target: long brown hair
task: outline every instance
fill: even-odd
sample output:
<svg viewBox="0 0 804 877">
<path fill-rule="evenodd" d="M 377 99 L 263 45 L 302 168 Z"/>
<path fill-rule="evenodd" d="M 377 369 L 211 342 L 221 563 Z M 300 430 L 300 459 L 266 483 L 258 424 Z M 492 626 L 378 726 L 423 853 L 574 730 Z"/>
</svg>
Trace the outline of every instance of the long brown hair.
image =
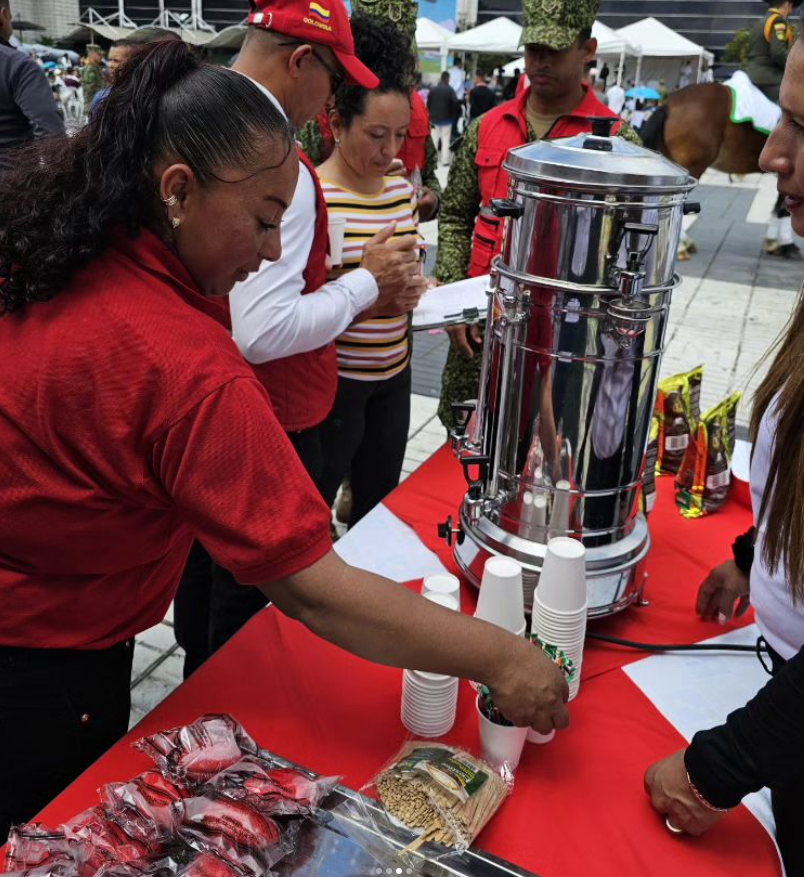
<svg viewBox="0 0 804 877">
<path fill-rule="evenodd" d="M 775 442 L 757 522 L 764 521 L 765 535 L 763 546 L 763 561 L 770 572 L 775 574 L 783 561 L 789 587 L 795 602 L 804 601 L 804 289 L 801 290 L 796 308 L 784 332 L 768 354 L 776 353 L 769 371 L 755 394 L 750 427 L 751 440 L 756 445 L 760 424 L 764 415 L 775 398 Z"/>
</svg>

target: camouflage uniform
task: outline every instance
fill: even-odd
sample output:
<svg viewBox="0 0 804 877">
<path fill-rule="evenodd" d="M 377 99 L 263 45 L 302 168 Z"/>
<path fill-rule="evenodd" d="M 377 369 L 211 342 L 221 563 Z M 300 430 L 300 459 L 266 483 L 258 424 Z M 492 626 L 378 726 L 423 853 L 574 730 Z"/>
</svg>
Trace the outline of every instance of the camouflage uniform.
<svg viewBox="0 0 804 877">
<path fill-rule="evenodd" d="M 88 114 L 91 107 L 92 101 L 95 95 L 105 87 L 105 83 L 102 71 L 99 64 L 93 64 L 87 63 L 82 70 L 81 79 L 82 87 L 84 98 L 84 112 Z"/>
<path fill-rule="evenodd" d="M 415 37 L 418 6 L 417 0 L 352 0 L 351 5 L 352 11 L 387 19 L 393 22 L 404 33 L 410 38 L 414 53 L 416 52 Z"/>
<path fill-rule="evenodd" d="M 751 81 L 769 98 L 778 104 L 780 87 L 784 73 L 788 54 L 793 38 L 793 34 L 787 19 L 772 8 L 749 31 L 747 74 Z"/>
<path fill-rule="evenodd" d="M 475 222 L 481 203 L 475 160 L 478 149 L 479 118 L 469 126 L 450 169 L 447 186 L 442 201 L 438 230 L 439 237 L 435 276 L 442 284 L 466 279 L 470 258 Z M 598 0 L 525 0 L 523 11 L 525 22 L 522 38 L 523 44 L 543 44 L 560 51 L 571 46 L 583 28 L 593 26 Z M 438 413 L 440 420 L 449 429 L 453 427 L 452 403 L 477 398 L 483 347 L 476 347 L 474 357 L 470 360 L 450 346 L 442 378 L 441 398 Z M 617 135 L 637 144 L 641 143 L 638 135 L 630 126 L 622 124 Z M 537 139 L 531 126 L 527 124 L 528 143 Z"/>
</svg>

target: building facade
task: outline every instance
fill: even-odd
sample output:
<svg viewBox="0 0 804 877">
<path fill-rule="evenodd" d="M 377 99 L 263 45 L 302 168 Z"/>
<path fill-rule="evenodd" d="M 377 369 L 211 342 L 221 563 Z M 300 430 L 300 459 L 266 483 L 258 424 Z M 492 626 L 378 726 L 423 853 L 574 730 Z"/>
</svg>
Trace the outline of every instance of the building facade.
<svg viewBox="0 0 804 877">
<path fill-rule="evenodd" d="M 652 15 L 685 37 L 719 55 L 736 31 L 749 26 L 766 11 L 767 5 L 761 0 L 601 0 L 598 18 L 608 26 L 617 29 Z M 478 24 L 501 15 L 521 21 L 522 0 L 478 0 Z"/>
<path fill-rule="evenodd" d="M 155 20 L 163 9 L 178 14 L 190 14 L 192 4 L 191 0 L 123 0 L 125 14 L 137 25 L 149 24 Z M 202 16 L 207 23 L 219 30 L 228 26 L 238 24 L 247 16 L 249 9 L 248 0 L 202 0 L 201 7 Z M 114 15 L 119 11 L 121 3 L 117 0 L 79 0 L 81 13 L 91 7 L 102 16 Z"/>
<path fill-rule="evenodd" d="M 69 32 L 80 14 L 79 7 L 80 0 L 11 0 L 11 9 L 13 17 L 19 20 L 31 22 L 39 25 L 45 29 L 41 34 L 25 33 L 26 38 L 32 39 L 40 35 L 56 39 Z"/>
</svg>

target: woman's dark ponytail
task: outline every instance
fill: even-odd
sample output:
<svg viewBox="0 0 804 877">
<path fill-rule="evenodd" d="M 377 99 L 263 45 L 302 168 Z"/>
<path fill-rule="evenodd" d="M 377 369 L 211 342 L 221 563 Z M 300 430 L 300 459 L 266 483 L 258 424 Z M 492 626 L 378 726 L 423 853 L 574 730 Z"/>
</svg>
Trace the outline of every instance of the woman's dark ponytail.
<svg viewBox="0 0 804 877">
<path fill-rule="evenodd" d="M 86 126 L 73 137 L 60 136 L 38 141 L 13 153 L 13 169 L 0 176 L 0 316 L 18 310 L 29 303 L 47 300 L 67 284 L 73 274 L 108 248 L 114 232 L 122 228 L 135 236 L 143 225 L 156 226 L 161 220 L 153 171 L 154 163 L 165 158 L 190 165 L 201 185 L 213 183 L 224 168 L 252 172 L 265 166 L 266 137 L 280 142 L 282 161 L 294 143 L 286 120 L 252 82 L 237 73 L 200 62 L 185 43 L 170 39 L 145 46 L 126 63 L 109 94 L 95 107 Z"/>
</svg>

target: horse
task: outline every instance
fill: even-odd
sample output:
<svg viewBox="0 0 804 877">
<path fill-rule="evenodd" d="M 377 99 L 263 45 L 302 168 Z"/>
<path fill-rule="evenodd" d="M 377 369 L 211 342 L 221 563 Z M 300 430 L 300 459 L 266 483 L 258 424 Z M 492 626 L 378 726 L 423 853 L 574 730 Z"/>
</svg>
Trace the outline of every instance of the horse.
<svg viewBox="0 0 804 877">
<path fill-rule="evenodd" d="M 659 152 L 684 168 L 698 180 L 709 166 L 733 176 L 760 172 L 759 158 L 767 138 L 748 122 L 737 124 L 731 121 L 732 96 L 729 87 L 716 83 L 704 83 L 689 86 L 673 93 L 651 116 L 639 132 L 645 146 Z M 686 237 L 680 246 L 678 258 L 685 261 L 695 250 L 694 244 Z"/>
</svg>

